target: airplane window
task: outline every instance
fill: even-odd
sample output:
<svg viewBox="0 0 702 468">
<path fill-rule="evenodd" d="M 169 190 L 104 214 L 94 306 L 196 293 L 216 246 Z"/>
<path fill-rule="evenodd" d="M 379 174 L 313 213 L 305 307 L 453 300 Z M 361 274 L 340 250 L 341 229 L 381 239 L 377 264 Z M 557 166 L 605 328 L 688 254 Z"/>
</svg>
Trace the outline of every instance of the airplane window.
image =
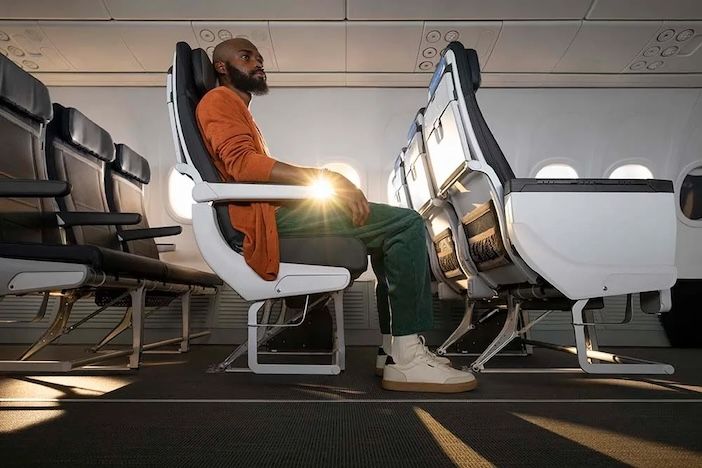
<svg viewBox="0 0 702 468">
<path fill-rule="evenodd" d="M 537 178 L 554 179 L 565 179 L 578 178 L 578 175 L 575 169 L 569 165 L 561 163 L 557 163 L 555 164 L 550 164 L 543 167 L 538 171 L 535 177 Z"/>
<path fill-rule="evenodd" d="M 361 181 L 360 176 L 356 170 L 348 164 L 344 163 L 328 163 L 322 166 L 324 168 L 338 173 L 342 175 L 352 182 L 356 187 L 361 188 Z"/>
<path fill-rule="evenodd" d="M 650 179 L 654 178 L 653 174 L 650 169 L 645 166 L 638 164 L 629 164 L 620 166 L 613 171 L 609 176 L 610 179 Z"/>
<path fill-rule="evenodd" d="M 702 166 L 690 171 L 683 181 L 680 190 L 680 204 L 683 214 L 689 219 L 694 220 L 698 220 L 702 219 Z"/>
<path fill-rule="evenodd" d="M 168 192 L 170 211 L 180 222 L 192 220 L 192 205 L 194 202 L 191 194 L 195 183 L 188 177 L 179 173 L 175 169 L 171 169 L 168 181 Z"/>
</svg>

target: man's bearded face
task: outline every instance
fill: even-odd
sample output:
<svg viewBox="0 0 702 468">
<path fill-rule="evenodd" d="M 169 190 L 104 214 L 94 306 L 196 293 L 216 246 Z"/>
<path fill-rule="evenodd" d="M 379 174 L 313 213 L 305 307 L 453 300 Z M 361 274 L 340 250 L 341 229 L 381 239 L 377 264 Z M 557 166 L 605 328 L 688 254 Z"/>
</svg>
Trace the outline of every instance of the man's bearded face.
<svg viewBox="0 0 702 468">
<path fill-rule="evenodd" d="M 268 93 L 268 85 L 267 85 L 265 72 L 260 69 L 255 69 L 248 73 L 243 72 L 229 63 L 225 63 L 228 77 L 231 83 L 238 89 L 244 92 L 250 93 L 254 95 L 263 95 Z"/>
</svg>

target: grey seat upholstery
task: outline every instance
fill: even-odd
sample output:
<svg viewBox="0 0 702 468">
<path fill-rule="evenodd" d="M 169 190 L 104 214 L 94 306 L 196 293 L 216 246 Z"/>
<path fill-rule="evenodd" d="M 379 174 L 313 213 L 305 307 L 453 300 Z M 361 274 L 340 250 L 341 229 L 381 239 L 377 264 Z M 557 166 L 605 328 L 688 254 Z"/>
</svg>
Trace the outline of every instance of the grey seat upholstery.
<svg viewBox="0 0 702 468">
<path fill-rule="evenodd" d="M 204 94 L 217 85 L 212 64 L 203 49 L 192 50 L 187 43 L 179 42 L 176 47 L 176 65 L 179 69 L 175 92 L 179 95 L 178 103 L 183 135 L 191 160 L 205 182 L 222 182 L 205 146 L 196 121 L 195 112 L 198 103 Z M 367 253 L 363 243 L 354 238 L 337 236 L 309 236 L 311 237 L 280 238 L 280 258 L 282 262 L 334 266 L 340 266 L 348 269 L 355 278 L 367 269 Z M 225 239 L 234 250 L 241 252 L 243 243 L 243 235 L 232 226 L 226 204 L 217 207 L 218 224 Z"/>
<path fill-rule="evenodd" d="M 165 235 L 178 235 L 183 229 L 179 226 L 170 226 L 166 228 L 151 229 L 149 224 L 144 205 L 144 186 L 149 183 L 151 173 L 148 161 L 125 144 L 116 144 L 115 159 L 107 167 L 105 173 L 105 186 L 108 205 L 111 212 L 116 213 L 140 213 L 141 221 L 135 225 L 117 225 L 117 232 L 121 235 L 134 234 L 138 229 L 145 233 L 141 238 L 125 241 L 122 244 L 125 251 L 152 258 L 159 259 L 159 252 L 154 237 L 161 237 Z M 145 235 L 151 232 L 151 236 Z"/>
<path fill-rule="evenodd" d="M 47 88 L 39 81 L 22 70 L 5 56 L 0 55 L 0 135 L 2 135 L 2 155 L 0 159 L 0 180 L 46 180 L 47 176 L 43 150 L 42 148 L 46 124 L 52 117 L 51 102 Z M 53 200 L 49 198 L 11 197 L 0 197 L 0 242 L 28 241 L 33 242 L 59 242 L 58 229 L 37 223 L 43 212 L 54 211 Z"/>
</svg>

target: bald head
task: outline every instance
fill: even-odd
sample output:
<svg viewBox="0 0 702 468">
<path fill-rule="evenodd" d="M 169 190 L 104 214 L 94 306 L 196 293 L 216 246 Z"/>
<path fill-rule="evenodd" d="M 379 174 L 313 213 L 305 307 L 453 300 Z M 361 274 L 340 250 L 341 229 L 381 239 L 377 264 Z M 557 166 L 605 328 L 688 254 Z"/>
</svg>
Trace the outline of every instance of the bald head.
<svg viewBox="0 0 702 468">
<path fill-rule="evenodd" d="M 266 76 L 263 66 L 263 58 L 254 44 L 245 38 L 234 38 L 219 43 L 215 48 L 213 54 L 213 65 L 221 84 L 235 88 L 244 93 L 251 94 L 265 94 L 268 90 L 266 82 Z"/>
<path fill-rule="evenodd" d="M 222 61 L 227 61 L 233 58 L 237 52 L 243 51 L 247 51 L 251 53 L 258 53 L 258 50 L 254 44 L 245 38 L 232 38 L 219 43 L 215 48 L 213 54 L 213 62 Z"/>
</svg>

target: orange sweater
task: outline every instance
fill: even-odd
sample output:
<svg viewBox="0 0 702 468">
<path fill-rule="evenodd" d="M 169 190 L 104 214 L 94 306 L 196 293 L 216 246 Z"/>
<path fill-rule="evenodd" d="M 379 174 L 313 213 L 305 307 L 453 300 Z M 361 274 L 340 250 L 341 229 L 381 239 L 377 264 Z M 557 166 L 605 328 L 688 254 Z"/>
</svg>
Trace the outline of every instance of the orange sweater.
<svg viewBox="0 0 702 468">
<path fill-rule="evenodd" d="M 224 86 L 219 86 L 205 94 L 196 109 L 197 121 L 206 146 L 223 181 L 230 182 L 268 182 L 275 160 L 271 158 L 262 136 L 249 110 L 241 98 L 232 90 Z M 266 280 L 274 280 L 277 276 L 279 268 L 279 247 L 274 205 L 267 203 L 231 203 L 228 208 L 233 227 L 244 234 L 243 253 L 247 264 L 261 277 Z"/>
</svg>

